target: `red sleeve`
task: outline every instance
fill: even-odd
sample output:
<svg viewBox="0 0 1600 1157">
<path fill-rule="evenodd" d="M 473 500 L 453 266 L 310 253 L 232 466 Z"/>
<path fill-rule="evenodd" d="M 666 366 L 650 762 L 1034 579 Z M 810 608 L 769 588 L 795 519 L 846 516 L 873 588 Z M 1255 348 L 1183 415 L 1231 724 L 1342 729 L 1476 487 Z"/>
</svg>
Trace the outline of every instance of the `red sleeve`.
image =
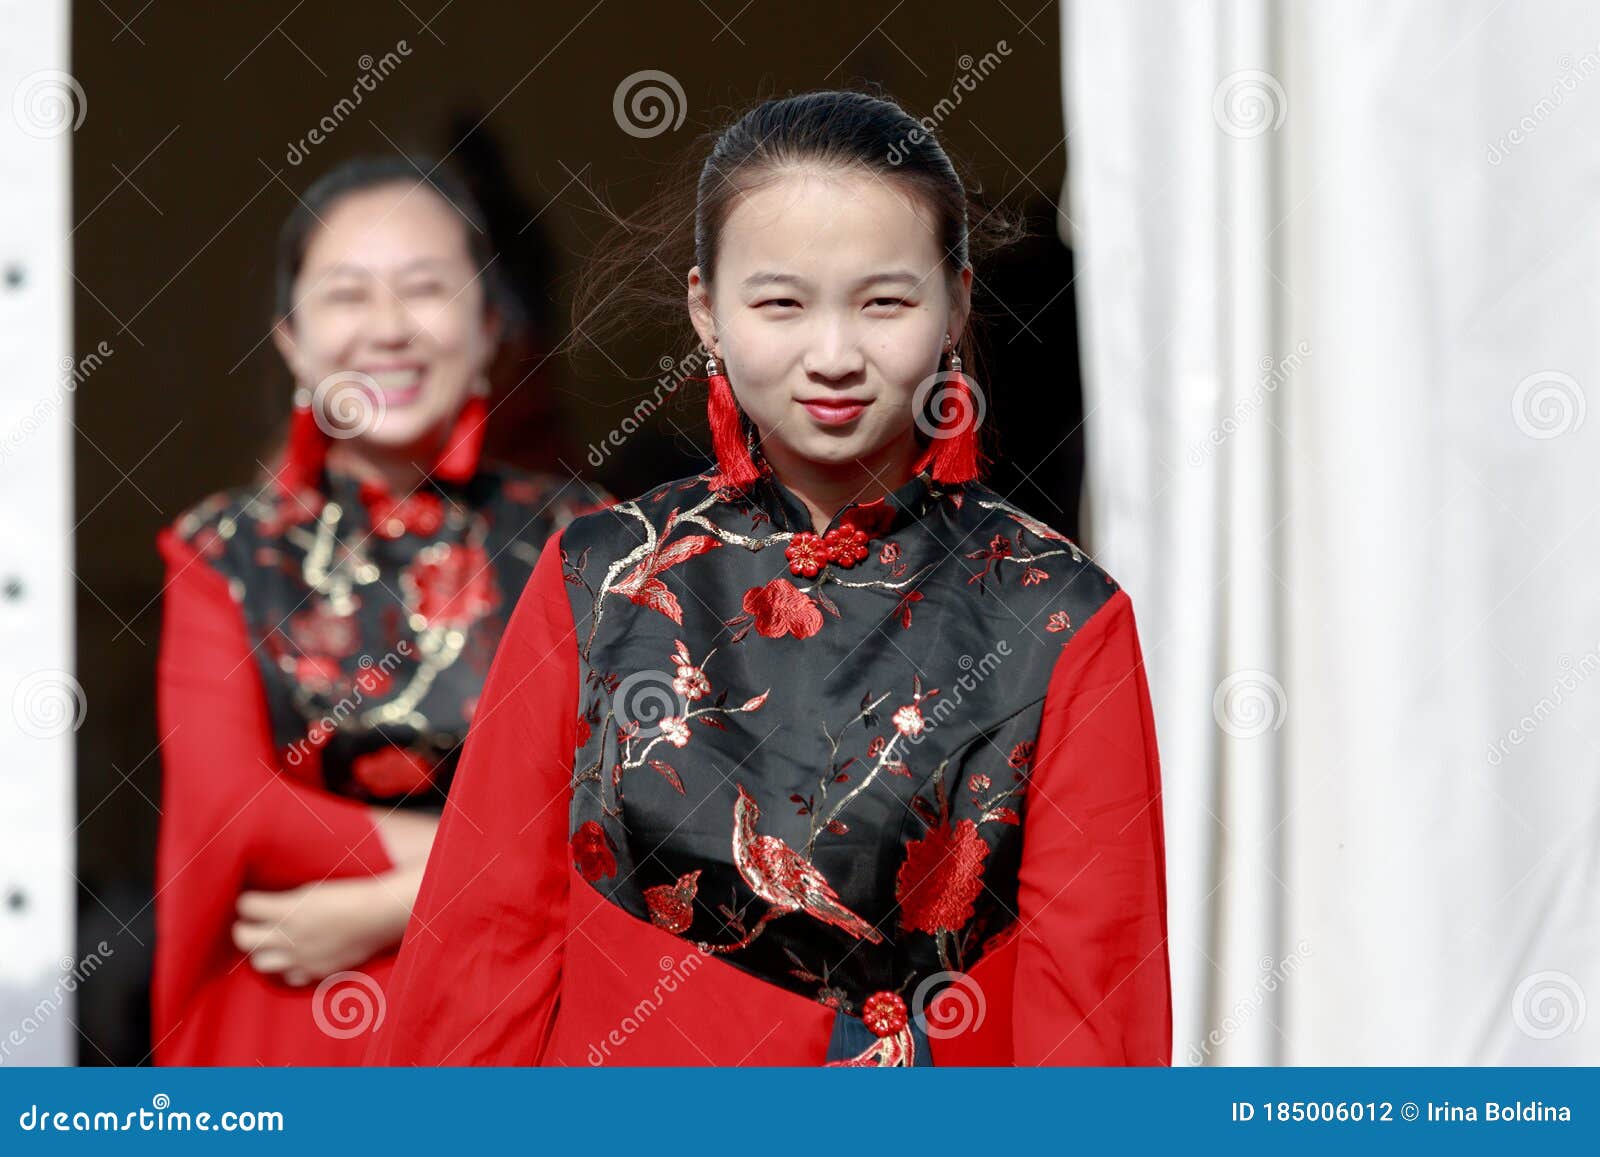
<svg viewBox="0 0 1600 1157">
<path fill-rule="evenodd" d="M 166 565 L 157 683 L 158 719 L 163 755 L 163 804 L 157 860 L 157 934 L 153 986 L 154 1040 L 165 1041 L 199 983 L 220 968 L 230 967 L 239 959 L 229 934 L 237 895 L 247 887 L 282 889 L 335 876 L 372 875 L 392 869 L 365 805 L 292 782 L 279 768 L 261 680 L 240 609 L 230 596 L 225 579 L 169 528 L 157 540 Z"/>
<path fill-rule="evenodd" d="M 1171 1065 L 1171 1003 L 1167 937 L 1164 844 L 1156 734 L 1131 602 L 1120 590 L 1069 641 L 1055 666 L 1043 713 L 1026 813 L 1019 895 L 1020 936 L 1015 991 L 1014 1046 L 1017 1065 Z"/>
<path fill-rule="evenodd" d="M 548 541 L 501 639 L 471 725 L 389 990 L 389 1011 L 367 1055 L 368 1064 L 523 1065 L 538 1063 L 551 1032 L 559 994 L 566 927 L 570 778 L 576 741 L 578 674 L 575 630 L 563 577 L 559 534 Z"/>
</svg>

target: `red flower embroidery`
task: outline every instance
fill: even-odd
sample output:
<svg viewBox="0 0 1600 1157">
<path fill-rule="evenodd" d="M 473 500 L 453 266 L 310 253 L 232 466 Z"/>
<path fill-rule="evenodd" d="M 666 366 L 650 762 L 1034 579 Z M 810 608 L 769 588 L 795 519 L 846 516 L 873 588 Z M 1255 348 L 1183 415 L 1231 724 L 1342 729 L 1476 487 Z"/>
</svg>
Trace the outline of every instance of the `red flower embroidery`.
<svg viewBox="0 0 1600 1157">
<path fill-rule="evenodd" d="M 752 587 L 744 593 L 742 604 L 745 611 L 754 614 L 756 630 L 765 637 L 775 638 L 788 634 L 800 639 L 808 638 L 819 631 L 823 621 L 821 612 L 812 599 L 787 580 L 774 579 L 762 587 Z"/>
<path fill-rule="evenodd" d="M 437 550 L 425 550 L 404 570 L 401 581 L 414 593 L 416 613 L 421 615 L 429 628 L 463 628 L 478 620 L 498 605 L 498 591 L 488 557 L 481 547 L 462 544 Z"/>
<path fill-rule="evenodd" d="M 597 821 L 590 820 L 583 823 L 573 835 L 571 841 L 571 850 L 575 867 L 587 882 L 592 883 L 604 877 L 614 877 L 617 873 L 614 844 L 609 835 Z"/>
<path fill-rule="evenodd" d="M 426 787 L 432 782 L 433 770 L 426 758 L 406 750 L 390 746 L 381 750 L 356 757 L 352 764 L 352 773 L 356 781 L 372 796 L 383 798 L 406 795 Z"/>
<path fill-rule="evenodd" d="M 815 577 L 829 560 L 829 553 L 824 538 L 812 532 L 802 531 L 796 533 L 784 553 L 789 562 L 789 568 L 792 574 L 807 577 Z"/>
<path fill-rule="evenodd" d="M 1022 580 L 1022 585 L 1027 586 L 1039 585 L 1049 578 L 1049 573 L 1041 568 L 1030 566 L 1025 570 Z"/>
<path fill-rule="evenodd" d="M 577 718 L 576 741 L 576 747 L 581 748 L 589 743 L 592 731 L 590 722 L 585 716 L 581 715 Z"/>
<path fill-rule="evenodd" d="M 1068 613 L 1064 611 L 1056 611 L 1047 619 L 1046 630 L 1052 632 L 1060 632 L 1070 629 L 1072 624 Z"/>
<path fill-rule="evenodd" d="M 989 846 L 978 836 L 974 821 L 963 819 L 952 827 L 945 823 L 930 829 L 926 836 L 907 845 L 907 857 L 897 874 L 896 897 L 901 907 L 900 923 L 903 928 L 937 935 L 944 931 L 960 930 L 973 915 L 973 905 L 981 890 L 981 874 Z"/>
<path fill-rule="evenodd" d="M 693 918 L 693 905 L 697 892 L 697 882 L 701 873 L 698 869 L 681 876 L 674 884 L 653 886 L 643 890 L 652 922 L 670 933 L 677 934 L 684 932 L 691 926 Z"/>
<path fill-rule="evenodd" d="M 1026 769 L 1031 762 L 1034 754 L 1035 746 L 1032 741 L 1024 741 L 1016 744 L 1008 756 L 1008 762 L 1011 767 L 1019 770 Z"/>
</svg>

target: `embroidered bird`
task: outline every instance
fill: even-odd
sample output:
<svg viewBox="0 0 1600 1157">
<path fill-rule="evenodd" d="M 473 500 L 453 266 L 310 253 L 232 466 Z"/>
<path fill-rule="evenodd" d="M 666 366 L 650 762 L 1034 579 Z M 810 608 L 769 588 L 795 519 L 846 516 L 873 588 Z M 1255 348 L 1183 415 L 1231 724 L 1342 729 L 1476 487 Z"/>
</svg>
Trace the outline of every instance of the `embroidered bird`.
<svg viewBox="0 0 1600 1157">
<path fill-rule="evenodd" d="M 733 857 L 744 880 L 756 895 L 772 906 L 743 944 L 749 943 L 771 919 L 800 910 L 814 918 L 875 944 L 884 939 L 873 926 L 845 906 L 817 867 L 777 837 L 757 834 L 755 829 L 761 813 L 758 804 L 740 784 L 734 810 Z"/>
</svg>

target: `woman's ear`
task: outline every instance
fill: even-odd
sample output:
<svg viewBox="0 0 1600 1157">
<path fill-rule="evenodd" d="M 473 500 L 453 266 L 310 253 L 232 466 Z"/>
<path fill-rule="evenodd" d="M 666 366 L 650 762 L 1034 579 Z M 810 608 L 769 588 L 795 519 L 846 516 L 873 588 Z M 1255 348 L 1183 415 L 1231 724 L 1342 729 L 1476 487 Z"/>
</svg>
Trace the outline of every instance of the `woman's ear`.
<svg viewBox="0 0 1600 1157">
<path fill-rule="evenodd" d="M 690 268 L 687 278 L 687 302 L 690 319 L 700 339 L 702 346 L 708 350 L 715 349 L 716 334 L 715 317 L 709 287 L 701 275 L 699 266 Z"/>
<path fill-rule="evenodd" d="M 293 333 L 292 324 L 288 317 L 281 317 L 273 324 L 272 335 L 275 346 L 291 373 L 297 380 L 300 376 L 298 364 L 298 346 Z"/>
<path fill-rule="evenodd" d="M 971 314 L 971 290 L 973 278 L 972 268 L 969 264 L 961 270 L 958 276 L 953 296 L 952 310 L 949 329 L 953 343 L 959 344 L 964 333 Z"/>
<path fill-rule="evenodd" d="M 505 327 L 504 315 L 498 307 L 490 305 L 484 310 L 483 330 L 488 352 L 484 362 L 486 366 L 492 362 L 504 335 Z"/>
</svg>

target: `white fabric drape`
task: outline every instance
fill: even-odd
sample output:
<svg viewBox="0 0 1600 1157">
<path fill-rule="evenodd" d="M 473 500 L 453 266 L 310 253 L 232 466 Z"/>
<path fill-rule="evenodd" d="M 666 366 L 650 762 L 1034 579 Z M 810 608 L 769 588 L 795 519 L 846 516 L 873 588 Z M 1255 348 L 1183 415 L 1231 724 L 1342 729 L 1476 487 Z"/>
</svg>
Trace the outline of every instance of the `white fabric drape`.
<svg viewBox="0 0 1600 1157">
<path fill-rule="evenodd" d="M 1177 1064 L 1600 1064 L 1600 915 L 1600 418 L 1586 413 L 1600 383 L 1600 12 L 1593 5 L 1421 2 L 1301 4 L 1064 1 L 1062 32 L 1069 174 L 1062 225 L 1076 253 L 1086 389 L 1091 549 L 1132 595 L 1145 645 L 1163 757 Z"/>
</svg>

